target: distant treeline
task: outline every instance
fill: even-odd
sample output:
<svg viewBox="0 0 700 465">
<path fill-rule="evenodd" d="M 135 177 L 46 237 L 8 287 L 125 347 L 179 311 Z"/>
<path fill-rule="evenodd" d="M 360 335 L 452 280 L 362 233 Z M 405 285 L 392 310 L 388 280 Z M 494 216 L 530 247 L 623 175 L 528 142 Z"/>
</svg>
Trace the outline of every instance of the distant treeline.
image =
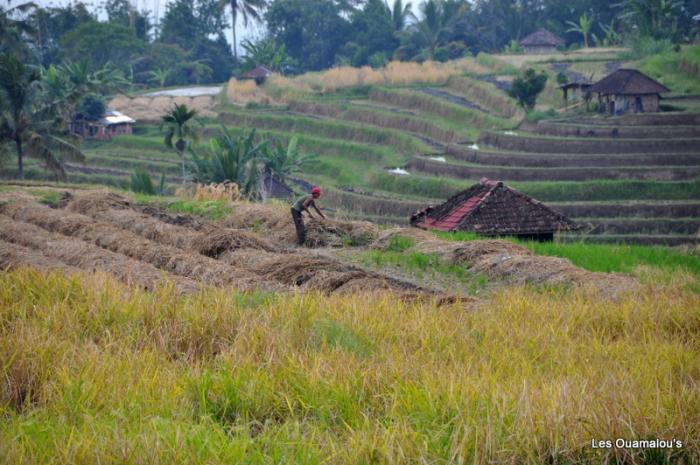
<svg viewBox="0 0 700 465">
<path fill-rule="evenodd" d="M 148 11 L 137 11 L 129 0 L 107 0 L 97 12 L 79 0 L 64 6 L 0 7 L 0 51 L 22 55 L 26 62 L 43 66 L 87 59 L 96 69 L 108 63 L 118 67 L 134 84 L 162 86 L 226 81 L 233 73 L 245 71 L 259 64 L 287 74 L 330 68 L 336 65 L 380 66 L 390 60 L 447 60 L 482 52 L 519 51 L 519 41 L 541 26 L 564 38 L 567 48 L 635 43 L 641 39 L 680 43 L 693 40 L 699 31 L 691 16 L 700 13 L 700 0 L 504 0 L 429 0 L 414 4 L 398 0 L 178 0 L 168 3 L 164 17 L 157 23 Z M 255 40 L 238 42 L 234 27 L 232 41 L 241 47 L 232 48 L 224 34 L 230 29 L 232 14 L 239 28 L 242 23 L 257 22 L 265 26 L 265 34 Z"/>
</svg>

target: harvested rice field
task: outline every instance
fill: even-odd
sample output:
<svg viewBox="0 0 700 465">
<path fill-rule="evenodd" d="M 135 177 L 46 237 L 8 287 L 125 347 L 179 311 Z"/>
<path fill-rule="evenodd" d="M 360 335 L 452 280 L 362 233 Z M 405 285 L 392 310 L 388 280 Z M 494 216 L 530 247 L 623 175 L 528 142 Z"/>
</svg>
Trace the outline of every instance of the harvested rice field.
<svg viewBox="0 0 700 465">
<path fill-rule="evenodd" d="M 700 459 L 700 270 L 696 250 L 666 263 L 657 257 L 624 272 L 600 272 L 584 268 L 563 257 L 542 255 L 529 245 L 502 240 L 449 237 L 409 228 L 382 228 L 366 221 L 310 221 L 306 246 L 297 247 L 287 205 L 233 203 L 217 218 L 173 212 L 165 203 L 145 203 L 117 191 L 3 186 L 0 196 L 0 464 L 100 463 L 105 464 L 306 464 L 545 463 L 600 464 L 698 463 Z M 592 447 L 592 441 L 648 441 L 640 446 Z"/>
</svg>

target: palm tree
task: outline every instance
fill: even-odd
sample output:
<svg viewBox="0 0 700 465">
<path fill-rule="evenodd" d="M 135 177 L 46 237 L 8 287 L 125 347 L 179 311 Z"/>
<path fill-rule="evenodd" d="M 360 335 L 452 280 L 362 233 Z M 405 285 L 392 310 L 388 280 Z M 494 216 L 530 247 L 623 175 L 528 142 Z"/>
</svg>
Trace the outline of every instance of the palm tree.
<svg viewBox="0 0 700 465">
<path fill-rule="evenodd" d="M 676 25 L 674 21 L 678 14 L 683 8 L 684 2 L 681 0 L 623 0 L 611 6 L 622 9 L 622 13 L 619 17 L 620 19 L 638 27 L 639 31 L 642 35 L 649 35 L 657 38 L 672 35 L 676 30 Z"/>
<path fill-rule="evenodd" d="M 286 147 L 282 145 L 277 145 L 274 150 L 269 151 L 265 154 L 264 167 L 271 174 L 277 175 L 280 179 L 285 180 L 293 173 L 301 172 L 304 168 L 315 162 L 317 158 L 315 155 L 307 154 L 302 154 L 298 149 L 298 137 L 294 136 L 289 141 Z M 269 176 L 270 184 L 273 176 Z M 268 191 L 270 190 L 270 186 L 268 186 Z"/>
<path fill-rule="evenodd" d="M 587 48 L 589 47 L 589 42 L 588 38 L 593 25 L 593 19 L 589 16 L 587 12 L 584 12 L 579 18 L 578 24 L 572 21 L 565 21 L 570 27 L 566 32 L 576 32 L 582 34 L 584 41 L 584 47 Z"/>
<path fill-rule="evenodd" d="M 242 17 L 244 26 L 248 26 L 248 19 L 258 21 L 261 19 L 262 10 L 267 6 L 267 0 L 220 0 L 220 4 L 222 8 L 230 7 L 232 17 L 232 36 L 234 56 L 238 62 L 237 48 L 236 25 L 237 19 L 239 15 Z"/>
<path fill-rule="evenodd" d="M 150 78 L 148 79 L 151 81 L 157 82 L 161 88 L 165 88 L 165 84 L 171 72 L 171 68 L 158 68 L 150 71 L 149 74 Z"/>
<path fill-rule="evenodd" d="M 27 2 L 11 8 L 5 9 L 0 5 L 0 53 L 14 51 L 15 53 L 27 51 L 26 42 L 22 36 L 26 35 L 34 38 L 36 31 L 26 19 L 17 19 L 20 18 L 26 18 L 30 11 L 37 9 L 37 5 L 33 2 Z"/>
<path fill-rule="evenodd" d="M 191 124 L 198 111 L 188 109 L 186 105 L 175 104 L 162 118 L 162 123 L 161 128 L 166 125 L 166 133 L 164 141 L 166 147 L 175 149 L 178 154 L 182 159 L 182 181 L 185 182 L 185 152 L 192 141 L 196 141 L 198 137 L 197 133 Z"/>
<path fill-rule="evenodd" d="M 41 90 L 41 80 L 38 72 L 27 67 L 19 58 L 9 54 L 2 54 L 0 58 L 0 142 L 14 142 L 18 161 L 18 175 L 20 179 L 24 178 L 23 158 L 27 156 L 40 159 L 60 179 L 65 179 L 66 175 L 62 160 L 57 156 L 60 154 L 69 159 L 82 162 L 85 158 L 81 151 L 65 140 L 59 137 L 61 122 L 53 105 L 39 105 L 38 102 L 44 100 Z"/>
<path fill-rule="evenodd" d="M 422 18 L 413 25 L 414 33 L 420 43 L 421 55 L 425 58 L 433 59 L 436 49 L 447 40 L 454 26 L 461 14 L 462 8 L 466 8 L 468 4 L 454 1 L 434 0 L 428 0 L 420 5 L 420 10 Z"/>
<path fill-rule="evenodd" d="M 408 19 L 412 17 L 412 11 L 411 13 L 412 6 L 411 2 L 407 2 L 404 6 L 403 0 L 395 0 L 391 9 L 387 3 L 387 9 L 391 17 L 392 24 L 396 33 L 403 31 L 407 25 Z"/>
</svg>

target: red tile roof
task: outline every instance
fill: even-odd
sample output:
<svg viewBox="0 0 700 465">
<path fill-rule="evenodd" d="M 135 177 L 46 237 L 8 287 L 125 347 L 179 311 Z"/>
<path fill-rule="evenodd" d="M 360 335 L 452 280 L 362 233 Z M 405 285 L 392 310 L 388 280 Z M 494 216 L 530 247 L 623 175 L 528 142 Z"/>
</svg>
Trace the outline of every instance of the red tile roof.
<svg viewBox="0 0 700 465">
<path fill-rule="evenodd" d="M 412 217 L 411 224 L 417 227 L 445 231 L 472 231 L 487 235 L 532 234 L 550 233 L 561 230 L 569 230 L 578 228 L 573 222 L 539 202 L 520 192 L 503 185 L 503 183 L 483 179 L 480 183 L 452 197 L 442 204 L 434 208 L 427 208 Z"/>
</svg>

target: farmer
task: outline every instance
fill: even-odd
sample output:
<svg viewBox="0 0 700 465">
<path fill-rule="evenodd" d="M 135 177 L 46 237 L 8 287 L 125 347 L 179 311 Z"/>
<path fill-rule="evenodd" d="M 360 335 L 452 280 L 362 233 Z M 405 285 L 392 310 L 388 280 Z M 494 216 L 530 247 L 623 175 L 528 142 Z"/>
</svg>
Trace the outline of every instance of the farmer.
<svg viewBox="0 0 700 465">
<path fill-rule="evenodd" d="M 305 210 L 311 218 L 313 217 L 309 208 L 312 207 L 321 218 L 326 218 L 316 205 L 314 201 L 321 196 L 321 191 L 319 187 L 313 187 L 311 190 L 311 195 L 307 195 L 300 198 L 295 202 L 291 208 L 292 215 L 296 230 L 299 245 L 303 245 L 305 241 L 306 233 L 302 215 Z"/>
</svg>

